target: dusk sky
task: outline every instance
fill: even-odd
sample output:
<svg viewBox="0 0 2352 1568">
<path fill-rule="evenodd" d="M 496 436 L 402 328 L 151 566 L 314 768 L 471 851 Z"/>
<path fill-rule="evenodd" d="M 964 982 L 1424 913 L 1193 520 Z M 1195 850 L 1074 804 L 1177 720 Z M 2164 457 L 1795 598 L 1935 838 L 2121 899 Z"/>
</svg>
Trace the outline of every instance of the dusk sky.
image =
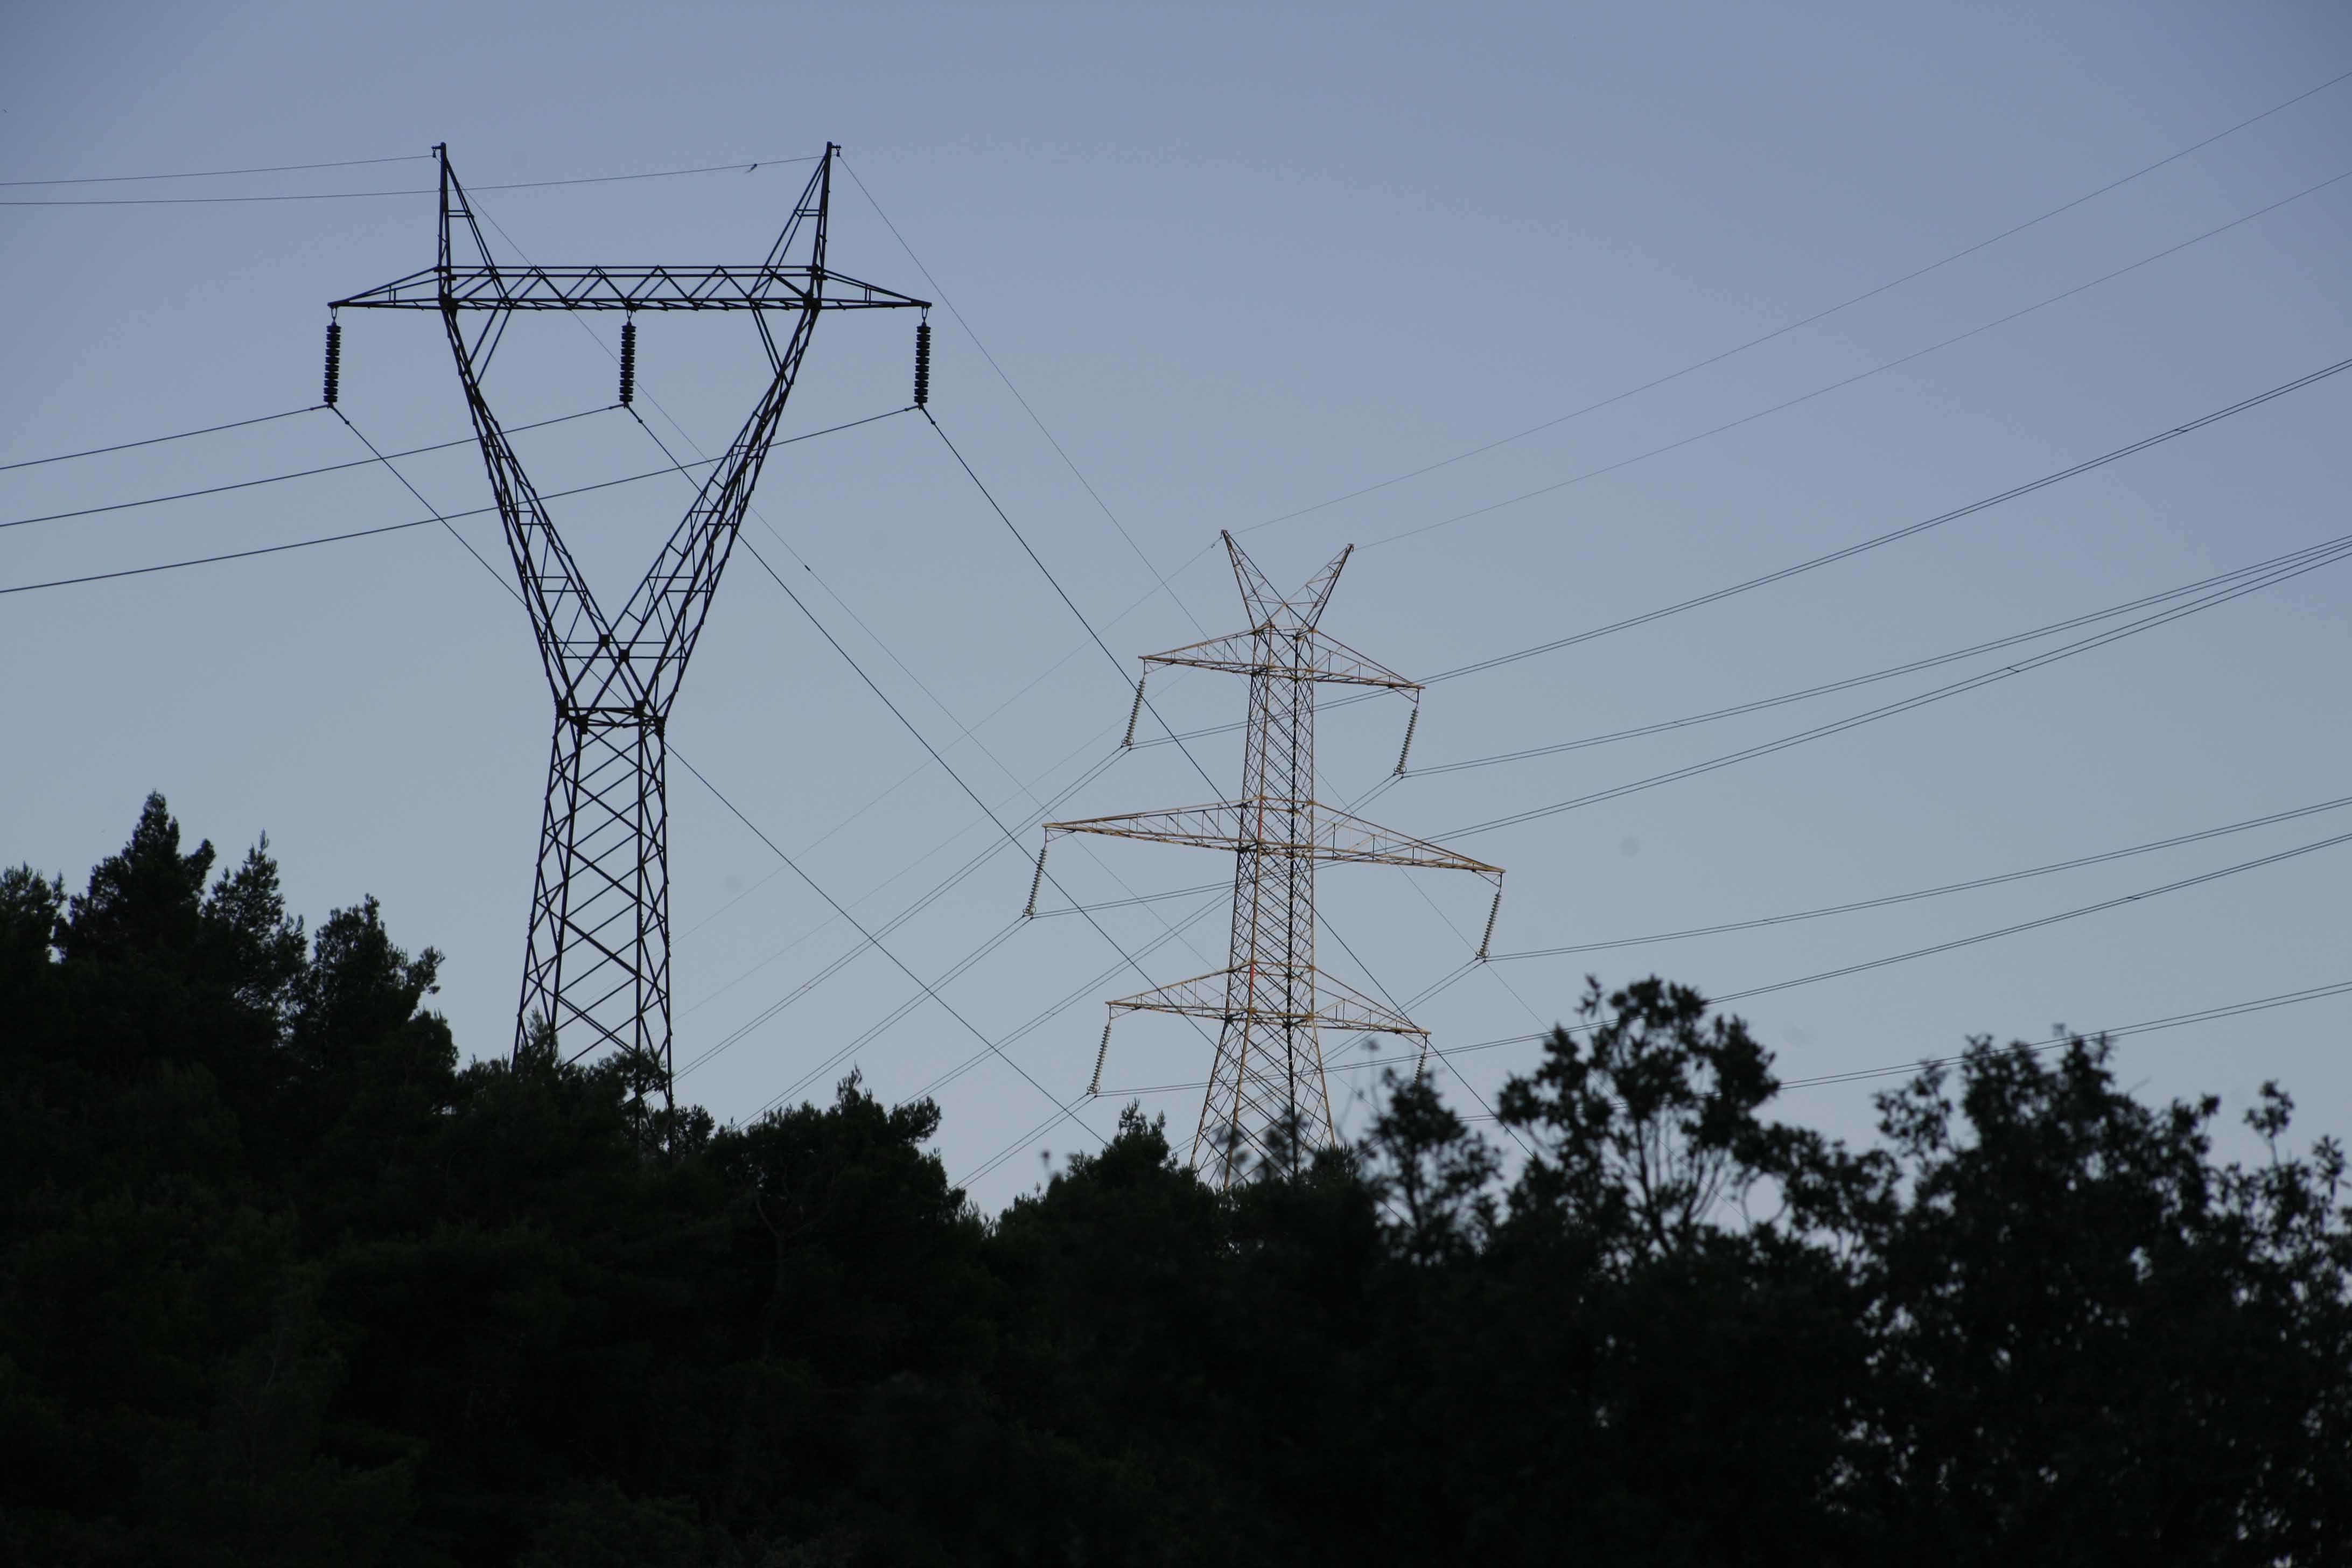
<svg viewBox="0 0 2352 1568">
<path fill-rule="evenodd" d="M 329 302 L 432 263 L 432 144 L 446 142 L 504 255 L 552 263 L 758 260 L 828 140 L 845 149 L 831 244 L 836 268 L 940 303 L 930 412 L 1121 665 L 1116 670 L 928 424 L 905 414 L 778 450 L 743 538 L 1009 826 L 1117 748 L 1137 658 L 1246 625 L 1216 536 L 1230 529 L 1284 589 L 1355 542 L 1324 629 L 1423 680 L 1710 594 L 2003 493 L 2352 360 L 2352 11 L 2327 4 L 1515 6 L 164 6 L 18 5 L 0 26 L 0 274 L 10 281 L 0 466 L 310 405 Z M 1363 814 L 1507 869 L 1492 962 L 1416 1003 L 1463 1110 L 1528 1065 L 1584 984 L 1658 973 L 1726 997 L 2064 915 L 2034 928 L 1735 1001 L 1792 1081 L 1905 1066 L 1983 1035 L 2038 1041 L 2352 983 L 2351 842 L 2252 863 L 2352 833 L 2346 561 L 2320 552 L 2294 576 L 2224 576 L 2347 536 L 2349 373 L 1877 549 L 1637 626 L 1429 685 L 1406 776 Z M 520 609 L 440 527 L 68 586 L 36 584 L 409 521 L 423 509 L 377 465 L 148 506 L 51 517 L 367 458 L 334 414 L 320 411 L 101 457 L 0 468 L 0 856 L 79 879 L 122 842 L 149 789 L 233 858 L 266 832 L 309 919 L 374 894 L 397 940 L 446 953 L 439 1002 L 469 1055 L 510 1047 L 551 715 Z M 1222 891 L 1028 924 L 941 993 L 1032 1084 L 873 952 L 775 1010 L 857 937 L 760 837 L 874 925 L 989 857 L 885 942 L 918 975 L 941 977 L 1021 914 L 1039 832 L 1002 837 L 755 561 L 735 558 L 671 724 L 671 876 L 679 1094 L 734 1120 L 856 1070 L 882 1095 L 936 1094 L 947 1169 L 991 1209 L 1108 1128 L 1131 1092 L 1189 1137 L 1210 1051 L 1180 1019 L 1124 1020 L 1095 1101 L 1024 1142 L 1087 1083 L 1109 999 L 1181 978 L 1224 965 Z M 2314 1131 L 2352 1131 L 2352 992 L 2125 1037 L 2122 1079 L 2151 1096 L 2288 1085 Z M 429 313 L 346 313 L 341 412 L 399 466 L 440 511 L 489 504 L 456 374 Z M 614 401 L 614 317 L 519 322 L 488 383 L 509 426 L 584 415 L 516 440 L 542 490 L 639 474 L 664 459 Z M 1320 879 L 1333 973 L 1405 1003 L 1464 966 L 1488 911 L 1471 878 L 1340 867 Z M 639 409 L 665 439 L 718 451 L 759 395 L 765 364 L 746 321 L 649 317 L 640 330 Z M 910 319 L 826 317 L 783 422 L 796 435 L 906 404 Z M 691 496 L 673 475 L 556 503 L 599 592 L 622 599 Z M 1051 868 L 1087 903 L 1222 884 L 1229 859 L 1167 846 L 1062 842 Z M 1209 789 L 1174 746 L 1126 754 L 1054 810 L 1058 819 L 1196 803 Z M 1325 798 L 1355 801 L 1391 771 L 1408 708 L 1391 697 L 1324 716 Z M 1239 680 L 1154 678 L 1154 703 L 1222 790 L 1238 769 Z M 2147 853 L 1856 912 L 1554 957 L 1507 955 L 1769 919 L 2095 857 L 2316 806 L 2326 808 Z M 1840 690 L 1599 745 L 1441 771 L 1867 677 L 2028 633 L 2042 634 Z M 1882 1079 L 1790 1088 L 1780 1113 L 1859 1136 Z M 2006 679 L 1685 778 L 1572 804 L 2014 667 Z M 2186 605 L 2197 611 L 2033 668 L 2032 660 Z M 504 572 L 494 515 L 456 528 Z"/>
</svg>

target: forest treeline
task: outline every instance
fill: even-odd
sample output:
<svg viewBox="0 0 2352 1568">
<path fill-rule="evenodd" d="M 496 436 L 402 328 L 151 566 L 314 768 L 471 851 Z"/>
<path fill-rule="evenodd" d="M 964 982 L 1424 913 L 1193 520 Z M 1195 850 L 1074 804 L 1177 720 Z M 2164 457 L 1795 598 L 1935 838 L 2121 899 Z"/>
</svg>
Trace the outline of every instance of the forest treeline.
<svg viewBox="0 0 2352 1568">
<path fill-rule="evenodd" d="M 1689 990 L 1653 980 L 1584 996 L 1538 1066 L 1503 1092 L 1499 1139 L 1467 1128 L 1429 1084 L 1391 1083 L 1360 1146 L 1218 1194 L 1179 1166 L 1160 1125 L 1129 1110 L 1114 1139 L 992 1216 L 976 1211 L 931 1153 L 932 1105 L 887 1106 L 859 1087 L 740 1126 L 646 1114 L 625 1068 L 462 1057 L 430 1002 L 439 955 L 396 945 L 371 899 L 308 929 L 289 916 L 266 842 L 233 867 L 183 836 L 159 796 L 80 890 L 22 867 L 0 879 L 0 1560 L 47 1564 L 949 1564 L 2344 1563 L 2352 1552 L 2352 1239 L 2336 1145 L 2291 1142 L 2287 1096 L 2268 1089 L 2249 1116 L 2269 1155 L 2226 1163 L 2210 1146 L 2216 1102 L 2143 1104 L 2095 1041 L 2036 1052 L 1987 1044 L 1880 1097 L 1878 1138 L 1859 1150 L 1774 1120 L 1770 1053 Z"/>
</svg>

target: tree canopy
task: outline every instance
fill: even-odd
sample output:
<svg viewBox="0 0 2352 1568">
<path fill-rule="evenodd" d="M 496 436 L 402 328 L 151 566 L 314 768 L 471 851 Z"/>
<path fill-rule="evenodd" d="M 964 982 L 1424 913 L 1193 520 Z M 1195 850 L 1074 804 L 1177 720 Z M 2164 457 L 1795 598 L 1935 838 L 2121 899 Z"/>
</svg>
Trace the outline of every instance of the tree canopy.
<svg viewBox="0 0 2352 1568">
<path fill-rule="evenodd" d="M 1390 1079 L 1361 1143 L 1218 1194 L 1181 1167 L 1161 1123 L 1129 1109 L 1113 1141 L 989 1216 L 948 1181 L 930 1102 L 888 1107 L 851 1077 L 831 1099 L 722 1127 L 697 1110 L 655 1116 L 626 1064 L 562 1065 L 546 1049 L 467 1062 L 431 1002 L 441 955 L 395 944 L 373 898 L 306 925 L 288 912 L 266 838 L 227 870 L 151 795 L 127 843 L 69 897 L 62 878 L 17 867 L 0 882 L 0 1560 L 60 1564 L 773 1565 L 951 1563 L 2343 1562 L 2352 1542 L 2352 1229 L 2336 1143 L 2294 1144 L 2289 1097 L 2270 1086 L 2247 1119 L 2268 1154 L 2248 1166 L 2215 1155 L 2215 1100 L 2147 1105 L 2121 1088 L 2103 1041 L 1970 1049 L 1879 1098 L 1877 1139 L 1859 1150 L 1774 1118 L 1774 1058 L 1742 1022 L 1662 979 L 1590 990 L 1498 1103 L 1507 1142 L 1465 1123 L 1428 1081 Z"/>
</svg>

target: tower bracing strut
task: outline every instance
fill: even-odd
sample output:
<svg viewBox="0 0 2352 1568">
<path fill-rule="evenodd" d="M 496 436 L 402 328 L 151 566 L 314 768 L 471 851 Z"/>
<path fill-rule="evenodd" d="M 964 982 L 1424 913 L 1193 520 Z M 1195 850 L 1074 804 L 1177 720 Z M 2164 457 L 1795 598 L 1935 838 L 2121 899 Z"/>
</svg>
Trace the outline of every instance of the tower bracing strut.
<svg viewBox="0 0 2352 1568">
<path fill-rule="evenodd" d="M 826 248 L 835 147 L 829 143 L 773 247 L 760 263 L 702 267 L 511 266 L 493 259 L 445 147 L 439 147 L 439 244 L 435 267 L 335 302 L 333 308 L 437 310 L 458 372 L 556 711 L 516 1038 L 518 1053 L 543 1030 L 566 1061 L 604 1050 L 625 1054 L 668 1107 L 672 1071 L 665 731 L 672 706 L 822 311 L 927 307 L 927 302 L 829 270 Z M 482 382 L 513 311 L 748 311 L 764 344 L 772 374 L 756 405 L 618 613 L 599 603 L 485 397 Z"/>
<path fill-rule="evenodd" d="M 1427 1037 L 1410 1018 L 1323 973 L 1315 964 L 1315 878 L 1318 862 L 1365 863 L 1468 871 L 1494 884 L 1498 902 L 1503 870 L 1443 847 L 1374 826 L 1315 800 L 1315 686 L 1328 683 L 1385 688 L 1417 696 L 1422 688 L 1328 637 L 1318 624 L 1352 545 L 1288 598 L 1279 595 L 1228 532 L 1223 536 L 1252 625 L 1243 632 L 1145 658 L 1145 666 L 1182 665 L 1247 676 L 1249 702 L 1240 794 L 1233 800 L 1177 809 L 1048 824 L 1046 836 L 1084 833 L 1223 849 L 1236 857 L 1227 968 L 1109 1003 L 1111 1020 L 1135 1010 L 1180 1014 L 1218 1024 L 1216 1054 L 1192 1151 L 1192 1165 L 1223 1187 L 1256 1168 L 1296 1173 L 1314 1150 L 1337 1142 L 1319 1037 L 1322 1030 Z"/>
</svg>

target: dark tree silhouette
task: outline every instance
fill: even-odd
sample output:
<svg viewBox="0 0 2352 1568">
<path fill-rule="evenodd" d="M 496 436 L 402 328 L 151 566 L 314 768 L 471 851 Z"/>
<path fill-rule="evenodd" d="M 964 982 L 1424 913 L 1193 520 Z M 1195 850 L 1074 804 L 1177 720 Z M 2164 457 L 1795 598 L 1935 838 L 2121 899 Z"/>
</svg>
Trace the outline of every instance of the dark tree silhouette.
<svg viewBox="0 0 2352 1568">
<path fill-rule="evenodd" d="M 2215 1157 L 2212 1100 L 2149 1106 L 2119 1089 L 2102 1042 L 1970 1050 L 1880 1099 L 1880 1137 L 1859 1151 L 1773 1119 L 1773 1058 L 1742 1023 L 1662 980 L 1589 992 L 1498 1105 L 1512 1142 L 1490 1141 L 1423 1080 L 1388 1080 L 1361 1144 L 1215 1193 L 1179 1165 L 1161 1124 L 1129 1109 L 1115 1137 L 990 1218 L 976 1212 L 929 1150 L 937 1108 L 884 1105 L 851 1078 L 832 1099 L 723 1128 L 691 1106 L 661 1112 L 626 1065 L 564 1066 L 549 1045 L 469 1066 L 430 1003 L 442 956 L 396 945 L 372 898 L 305 926 L 288 913 L 266 839 L 225 873 L 151 796 L 128 842 L 79 891 L 26 867 L 0 878 L 0 1561 L 68 1564 L 651 1564 L 1517 1563 L 2342 1562 L 2352 1508 L 2352 1242 L 2336 1144 L 2294 1149 L 2288 1097 L 2270 1087 L 2249 1119 L 2269 1154 L 2248 1167 Z"/>
</svg>

